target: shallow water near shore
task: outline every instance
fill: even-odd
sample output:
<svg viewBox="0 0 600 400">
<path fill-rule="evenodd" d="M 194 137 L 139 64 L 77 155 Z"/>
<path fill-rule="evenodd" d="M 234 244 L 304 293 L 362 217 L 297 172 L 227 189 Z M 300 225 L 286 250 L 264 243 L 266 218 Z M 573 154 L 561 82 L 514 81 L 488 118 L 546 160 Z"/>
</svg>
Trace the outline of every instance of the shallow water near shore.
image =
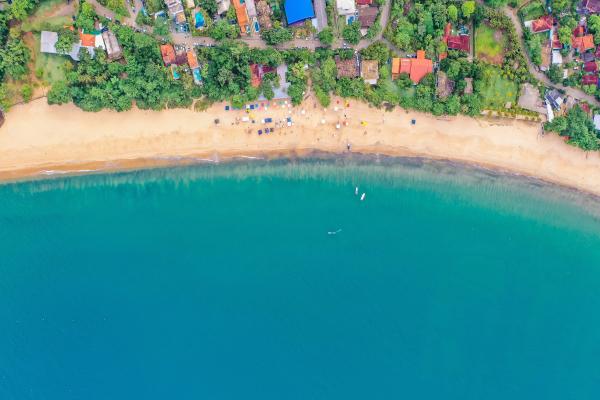
<svg viewBox="0 0 600 400">
<path fill-rule="evenodd" d="M 600 200 L 594 197 L 534 180 L 445 162 L 367 157 L 297 161 L 261 160 L 52 179 L 0 185 L 0 399 L 369 399 L 597 399 L 600 394 Z"/>
</svg>

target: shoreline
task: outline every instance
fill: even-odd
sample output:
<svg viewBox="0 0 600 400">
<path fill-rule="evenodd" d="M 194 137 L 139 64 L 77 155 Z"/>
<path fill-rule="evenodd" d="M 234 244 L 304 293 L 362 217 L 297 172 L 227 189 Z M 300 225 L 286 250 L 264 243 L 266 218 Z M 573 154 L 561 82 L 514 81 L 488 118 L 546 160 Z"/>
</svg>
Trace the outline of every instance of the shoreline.
<svg viewBox="0 0 600 400">
<path fill-rule="evenodd" d="M 278 126 L 275 132 L 258 136 L 257 131 L 265 125 L 235 122 L 248 114 L 243 111 L 224 111 L 224 104 L 217 104 L 202 113 L 181 109 L 158 111 L 133 110 L 121 113 L 110 111 L 86 113 L 72 105 L 48 106 L 44 98 L 12 109 L 0 131 L 0 181 L 17 181 L 54 176 L 123 171 L 184 165 L 238 158 L 301 158 L 314 153 L 324 153 L 337 157 L 347 153 L 346 145 L 351 143 L 352 153 L 452 161 L 502 172 L 530 177 L 600 196 L 600 154 L 586 153 L 565 143 L 556 135 L 539 136 L 540 124 L 520 121 L 494 121 L 464 117 L 440 117 L 398 109 L 388 112 L 357 102 L 350 102 L 347 108 L 342 100 L 334 101 L 327 111 L 310 99 L 295 108 L 279 106 L 252 112 L 256 120 L 270 116 L 276 121 L 291 117 L 294 123 L 292 127 Z M 341 123 L 341 129 L 336 129 L 336 123 Z M 416 119 L 416 126 L 409 122 Z"/>
</svg>

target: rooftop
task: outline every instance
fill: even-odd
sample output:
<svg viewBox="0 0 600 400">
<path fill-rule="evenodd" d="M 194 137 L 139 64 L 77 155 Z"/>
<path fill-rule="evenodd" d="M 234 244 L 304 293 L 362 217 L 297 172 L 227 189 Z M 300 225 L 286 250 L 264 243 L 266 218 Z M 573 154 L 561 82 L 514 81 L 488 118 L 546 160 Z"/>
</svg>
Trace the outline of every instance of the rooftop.
<svg viewBox="0 0 600 400">
<path fill-rule="evenodd" d="M 310 0 L 285 0 L 284 8 L 287 19 L 288 24 L 293 24 L 307 19 L 311 19 L 315 17 L 312 1 Z"/>
<path fill-rule="evenodd" d="M 378 61 L 374 60 L 363 60 L 361 64 L 361 76 L 366 83 L 376 84 L 379 77 L 379 70 Z"/>
<path fill-rule="evenodd" d="M 354 78 L 359 76 L 359 72 L 357 60 L 354 57 L 348 60 L 342 60 L 338 55 L 335 61 L 336 63 L 338 75 L 339 78 L 343 77 Z"/>
</svg>

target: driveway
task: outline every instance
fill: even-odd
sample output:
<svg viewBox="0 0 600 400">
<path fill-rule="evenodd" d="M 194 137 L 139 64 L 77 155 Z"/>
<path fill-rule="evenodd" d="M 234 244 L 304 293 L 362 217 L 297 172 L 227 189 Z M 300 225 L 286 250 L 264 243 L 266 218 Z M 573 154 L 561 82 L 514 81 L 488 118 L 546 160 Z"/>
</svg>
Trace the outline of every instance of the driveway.
<svg viewBox="0 0 600 400">
<path fill-rule="evenodd" d="M 317 21 L 317 29 L 319 33 L 321 31 L 328 26 L 327 20 L 326 5 L 326 1 L 324 0 L 314 0 L 315 14 Z"/>
</svg>

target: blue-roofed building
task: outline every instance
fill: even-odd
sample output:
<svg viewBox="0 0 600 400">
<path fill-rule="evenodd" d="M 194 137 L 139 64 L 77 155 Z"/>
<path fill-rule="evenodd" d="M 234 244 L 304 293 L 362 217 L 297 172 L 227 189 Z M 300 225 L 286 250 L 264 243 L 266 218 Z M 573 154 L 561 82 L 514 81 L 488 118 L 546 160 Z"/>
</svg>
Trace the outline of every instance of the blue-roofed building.
<svg viewBox="0 0 600 400">
<path fill-rule="evenodd" d="M 289 25 L 309 19 L 311 19 L 315 17 L 312 0 L 286 0 L 284 6 L 288 24 Z"/>
</svg>

